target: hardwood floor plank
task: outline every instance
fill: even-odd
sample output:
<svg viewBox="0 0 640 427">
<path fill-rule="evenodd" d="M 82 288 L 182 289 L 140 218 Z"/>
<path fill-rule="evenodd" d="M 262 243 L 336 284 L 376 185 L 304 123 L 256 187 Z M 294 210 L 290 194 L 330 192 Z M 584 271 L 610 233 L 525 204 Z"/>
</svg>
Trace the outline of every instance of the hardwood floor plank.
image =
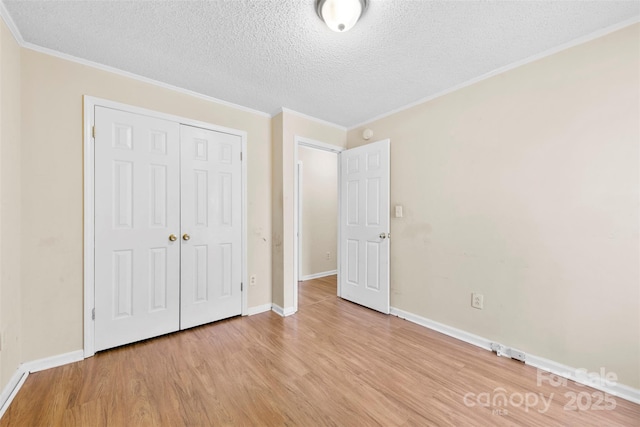
<svg viewBox="0 0 640 427">
<path fill-rule="evenodd" d="M 614 410 L 571 410 L 566 393 L 600 393 L 568 381 L 566 385 L 554 387 L 547 383 L 537 386 L 537 370 L 398 318 L 384 315 L 337 298 L 335 276 L 301 283 L 298 314 L 285 318 L 269 312 L 249 317 L 239 317 L 103 352 L 83 361 L 30 375 L 0 422 L 0 426 L 172 426 L 514 426 L 639 426 L 640 406 L 617 398 Z M 518 398 L 531 399 L 529 407 L 519 403 Z M 500 393 L 513 402 L 496 400 Z M 482 405 L 484 397 L 496 404 Z"/>
</svg>

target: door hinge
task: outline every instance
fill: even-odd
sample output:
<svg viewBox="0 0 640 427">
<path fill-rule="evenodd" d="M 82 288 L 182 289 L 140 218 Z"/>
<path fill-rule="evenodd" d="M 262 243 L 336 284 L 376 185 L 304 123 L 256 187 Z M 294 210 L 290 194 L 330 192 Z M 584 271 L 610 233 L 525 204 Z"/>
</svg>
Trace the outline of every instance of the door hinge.
<svg viewBox="0 0 640 427">
<path fill-rule="evenodd" d="M 92 126 L 92 138 L 95 139 L 96 135 L 96 131 L 95 126 Z"/>
<path fill-rule="evenodd" d="M 241 281 L 241 293 L 243 290 L 243 284 Z"/>
<path fill-rule="evenodd" d="M 95 320 L 95 308 L 93 308 L 92 311 L 92 320 Z"/>
<path fill-rule="evenodd" d="M 242 162 L 243 159 L 243 155 L 241 151 L 240 153 L 240 159 Z"/>
</svg>

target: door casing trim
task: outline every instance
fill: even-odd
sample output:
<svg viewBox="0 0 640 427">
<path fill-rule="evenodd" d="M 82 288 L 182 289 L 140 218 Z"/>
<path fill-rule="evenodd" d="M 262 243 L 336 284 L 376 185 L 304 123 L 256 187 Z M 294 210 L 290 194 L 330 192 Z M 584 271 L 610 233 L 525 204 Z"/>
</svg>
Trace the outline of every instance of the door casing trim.
<svg viewBox="0 0 640 427">
<path fill-rule="evenodd" d="M 340 213 L 341 209 L 340 184 L 341 169 L 340 165 L 341 159 L 340 153 L 347 148 L 334 145 L 304 137 L 298 135 L 294 135 L 294 216 L 294 229 L 297 234 L 299 231 L 299 218 L 300 210 L 299 189 L 300 185 L 298 173 L 299 155 L 299 148 L 300 146 L 333 153 L 337 154 L 338 187 L 337 191 L 338 203 L 337 216 L 338 234 L 337 238 L 338 248 L 336 248 L 337 268 L 338 278 L 341 274 L 340 267 L 340 226 L 341 222 Z M 293 306 L 290 315 L 298 311 L 298 284 L 300 264 L 300 256 L 299 239 L 297 235 L 294 239 L 294 246 L 293 251 L 294 257 L 293 264 L 294 268 L 293 283 Z M 341 296 L 340 282 L 338 279 L 337 296 Z"/>
<path fill-rule="evenodd" d="M 100 98 L 84 95 L 83 100 L 83 224 L 83 287 L 84 291 L 83 312 L 83 357 L 87 358 L 95 355 L 95 340 L 94 321 L 92 317 L 92 312 L 95 306 L 94 257 L 94 244 L 95 240 L 94 225 L 94 178 L 95 174 L 94 161 L 95 154 L 92 131 L 95 120 L 95 107 L 99 106 L 175 122 L 181 124 L 229 134 L 239 136 L 242 144 L 241 150 L 242 154 L 241 170 L 242 190 L 241 200 L 242 210 L 241 242 L 242 246 L 242 263 L 241 280 L 243 284 L 241 315 L 248 316 L 247 248 L 247 149 L 247 132 L 179 116 L 159 112 L 126 104 Z"/>
</svg>

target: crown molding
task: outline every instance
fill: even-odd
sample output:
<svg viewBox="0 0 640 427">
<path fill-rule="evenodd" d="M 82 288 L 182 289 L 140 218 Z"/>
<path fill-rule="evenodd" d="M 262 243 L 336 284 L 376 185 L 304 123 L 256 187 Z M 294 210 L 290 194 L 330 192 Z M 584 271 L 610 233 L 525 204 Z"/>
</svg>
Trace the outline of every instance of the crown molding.
<svg viewBox="0 0 640 427">
<path fill-rule="evenodd" d="M 547 57 L 568 49 L 588 42 L 625 28 L 640 22 L 640 16 L 638 16 L 604 28 L 591 33 L 524 59 L 499 68 L 429 96 L 379 115 L 358 124 L 348 127 L 348 131 L 350 131 L 369 124 L 375 121 L 380 120 L 395 114 L 425 103 L 441 97 L 474 84 L 519 67 Z"/>
<path fill-rule="evenodd" d="M 11 32 L 17 43 L 23 48 L 27 49 L 100 70 L 166 89 L 200 99 L 264 117 L 271 118 L 271 114 L 216 98 L 183 88 L 152 79 L 133 73 L 77 57 L 31 43 L 24 40 L 20 32 L 6 9 L 4 3 L 0 0 L 0 15 Z"/>
<path fill-rule="evenodd" d="M 285 113 L 293 115 L 324 125 L 335 128 L 342 131 L 348 131 L 347 127 L 343 126 L 327 121 L 320 119 L 292 110 L 288 108 L 282 107 L 280 111 L 273 115 L 272 117 L 274 117 L 281 113 Z"/>
<path fill-rule="evenodd" d="M 3 1 L 0 0 L 0 16 L 18 44 L 21 46 L 24 46 L 25 42 L 20 32 L 14 22 L 5 6 Z"/>
<path fill-rule="evenodd" d="M 640 17 L 635 17 L 604 28 L 524 59 L 499 68 L 434 94 L 376 116 L 351 126 L 343 126 L 317 118 L 283 107 L 278 112 L 271 114 L 172 85 L 112 67 L 63 53 L 58 51 L 33 44 L 25 41 L 6 8 L 4 2 L 0 0 L 0 15 L 18 44 L 24 48 L 101 70 L 163 88 L 204 100 L 268 118 L 273 118 L 282 112 L 295 115 L 318 123 L 344 131 L 350 131 L 355 129 L 441 97 L 508 71 L 604 36 L 640 22 Z"/>
<path fill-rule="evenodd" d="M 27 49 L 72 62 L 132 79 L 193 97 L 232 108 L 264 117 L 271 118 L 272 116 L 268 113 L 216 98 L 193 91 L 142 76 L 116 68 L 80 58 L 54 50 L 26 42 L 21 46 Z"/>
</svg>

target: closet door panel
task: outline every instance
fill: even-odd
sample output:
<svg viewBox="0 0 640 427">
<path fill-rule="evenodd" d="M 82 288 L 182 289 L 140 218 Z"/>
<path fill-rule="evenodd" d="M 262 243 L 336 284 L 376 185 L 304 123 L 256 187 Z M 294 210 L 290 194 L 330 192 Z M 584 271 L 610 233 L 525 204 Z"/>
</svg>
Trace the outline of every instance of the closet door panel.
<svg viewBox="0 0 640 427">
<path fill-rule="evenodd" d="M 181 136 L 181 244 L 182 248 L 181 269 L 181 303 L 180 328 L 184 329 L 219 320 L 241 314 L 241 166 L 241 140 L 239 136 L 183 125 L 180 130 Z"/>
<path fill-rule="evenodd" d="M 176 331 L 179 327 L 180 257 L 180 242 L 168 239 L 171 234 L 178 235 L 180 228 L 180 170 L 180 143 L 179 124 L 173 122 L 103 107 L 95 107 L 95 250 L 95 350 L 98 351 Z"/>
</svg>

